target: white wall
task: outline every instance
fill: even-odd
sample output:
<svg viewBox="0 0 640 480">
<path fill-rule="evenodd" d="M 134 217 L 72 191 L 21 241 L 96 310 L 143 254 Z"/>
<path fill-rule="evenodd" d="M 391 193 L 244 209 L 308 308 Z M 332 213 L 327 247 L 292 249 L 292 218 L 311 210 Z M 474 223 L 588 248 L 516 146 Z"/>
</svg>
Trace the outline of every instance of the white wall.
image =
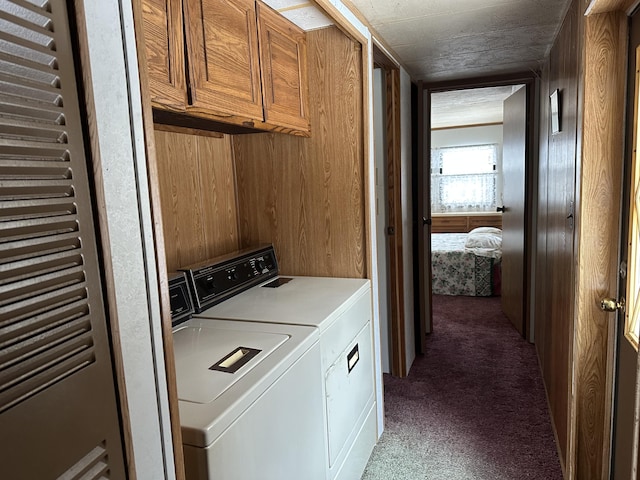
<svg viewBox="0 0 640 480">
<path fill-rule="evenodd" d="M 486 126 L 463 127 L 438 130 L 433 130 L 431 134 L 431 144 L 432 148 L 449 147 L 456 146 L 489 144 L 498 142 L 502 151 L 503 129 L 502 125 L 488 125 Z"/>
</svg>

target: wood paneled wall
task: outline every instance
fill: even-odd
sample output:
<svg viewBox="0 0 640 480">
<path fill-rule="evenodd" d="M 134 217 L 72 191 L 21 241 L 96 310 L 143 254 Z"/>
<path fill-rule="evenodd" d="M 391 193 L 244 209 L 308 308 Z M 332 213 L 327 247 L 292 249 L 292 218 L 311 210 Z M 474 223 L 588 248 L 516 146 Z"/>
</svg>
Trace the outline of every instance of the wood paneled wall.
<svg viewBox="0 0 640 480">
<path fill-rule="evenodd" d="M 345 277 L 366 277 L 363 120 L 362 59 L 361 46 L 334 27 L 307 32 L 309 75 L 311 138 L 298 138 L 281 134 L 256 134 L 235 136 L 233 140 L 236 169 L 241 243 L 243 247 L 264 243 L 274 243 L 281 270 L 284 274 Z"/>
<path fill-rule="evenodd" d="M 161 200 L 167 267 L 169 271 L 239 249 L 235 181 L 231 147 L 231 139 L 228 135 L 204 136 L 155 130 L 155 139 Z"/>
<path fill-rule="evenodd" d="M 616 293 L 620 197 L 622 182 L 624 100 L 626 63 L 626 15 L 622 12 L 601 13 L 583 17 L 588 0 L 574 0 L 551 52 L 548 67 L 544 73 L 541 94 L 543 100 L 539 181 L 536 322 L 536 344 L 548 396 L 550 408 L 566 479 L 609 478 L 613 357 L 613 316 L 599 309 L 600 300 Z M 557 88 L 561 92 L 561 133 L 550 135 L 546 97 Z"/>
<path fill-rule="evenodd" d="M 541 85 L 541 137 L 540 146 L 537 262 L 536 275 L 535 342 L 546 387 L 550 410 L 558 445 L 562 466 L 566 468 L 569 449 L 570 430 L 569 406 L 571 391 L 571 374 L 574 303 L 574 220 L 571 216 L 572 201 L 575 205 L 576 144 L 580 128 L 577 123 L 580 50 L 579 32 L 581 19 L 580 2 L 575 0 L 568 12 L 550 55 L 548 67 L 544 69 Z M 561 93 L 561 132 L 550 135 L 549 108 L 549 96 L 557 88 Z"/>
</svg>

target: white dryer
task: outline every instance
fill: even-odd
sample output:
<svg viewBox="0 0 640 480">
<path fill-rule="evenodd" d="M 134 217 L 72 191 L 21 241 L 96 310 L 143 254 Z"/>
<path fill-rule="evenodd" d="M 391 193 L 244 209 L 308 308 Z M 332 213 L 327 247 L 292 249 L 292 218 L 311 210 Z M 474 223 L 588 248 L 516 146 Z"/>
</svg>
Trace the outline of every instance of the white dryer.
<svg viewBox="0 0 640 480">
<path fill-rule="evenodd" d="M 326 448 L 321 380 L 319 372 L 320 358 L 319 336 L 316 328 L 297 326 L 241 322 L 208 318 L 190 318 L 174 327 L 174 346 L 178 395 L 186 475 L 188 480 L 201 479 L 231 480 L 252 479 L 278 480 L 289 479 L 325 479 L 324 452 Z M 186 302 L 179 297 L 179 289 L 174 281 L 172 288 L 172 309 L 182 321 L 185 317 L 183 308 L 173 308 Z"/>
<path fill-rule="evenodd" d="M 191 270 L 187 273 L 197 297 L 206 300 L 199 303 L 197 318 L 220 318 L 239 322 L 262 323 L 281 326 L 313 327 L 319 335 L 321 360 L 319 369 L 326 447 L 324 458 L 327 480 L 351 480 L 360 478 L 377 439 L 376 427 L 371 295 L 370 281 L 365 279 L 316 277 L 279 277 L 274 249 L 270 246 L 240 252 L 220 270 Z M 239 287 L 236 294 L 208 307 L 205 302 L 216 297 L 213 286 L 244 278 L 251 278 L 252 287 Z"/>
</svg>

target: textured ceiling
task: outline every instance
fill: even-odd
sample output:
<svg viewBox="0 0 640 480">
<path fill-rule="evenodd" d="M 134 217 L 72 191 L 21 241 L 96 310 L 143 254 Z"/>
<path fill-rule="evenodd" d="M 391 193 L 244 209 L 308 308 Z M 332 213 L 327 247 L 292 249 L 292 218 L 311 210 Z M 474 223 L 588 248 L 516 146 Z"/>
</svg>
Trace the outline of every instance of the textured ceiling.
<svg viewBox="0 0 640 480">
<path fill-rule="evenodd" d="M 435 81 L 465 78 L 539 69 L 542 61 L 548 54 L 568 4 L 567 0 L 349 0 L 353 4 L 397 55 L 414 80 Z"/>
<path fill-rule="evenodd" d="M 431 128 L 447 128 L 451 127 L 498 123 L 503 123 L 503 101 L 522 86 L 515 85 L 513 86 L 489 87 L 466 90 L 440 92 L 431 94 Z"/>
<path fill-rule="evenodd" d="M 570 0 L 344 0 L 345 5 L 356 9 L 377 32 L 384 44 L 392 49 L 397 59 L 407 70 L 413 81 L 422 80 L 426 82 L 455 80 L 540 69 L 542 62 L 548 54 Z M 444 92 L 432 95 L 432 124 L 433 128 L 502 122 L 502 102 L 511 92 L 511 87 Z M 333 23 L 316 5 L 313 0 L 265 0 L 265 2 L 305 30 L 321 28 Z"/>
</svg>

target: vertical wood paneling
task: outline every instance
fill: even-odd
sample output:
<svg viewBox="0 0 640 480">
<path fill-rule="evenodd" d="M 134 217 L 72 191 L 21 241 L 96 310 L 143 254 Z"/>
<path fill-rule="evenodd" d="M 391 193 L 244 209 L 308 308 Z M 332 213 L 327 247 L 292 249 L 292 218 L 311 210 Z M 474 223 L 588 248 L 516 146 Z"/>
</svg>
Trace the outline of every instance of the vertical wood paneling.
<svg viewBox="0 0 640 480">
<path fill-rule="evenodd" d="M 623 152 L 623 127 L 625 103 L 627 20 L 623 12 L 587 16 L 585 26 L 584 111 L 580 181 L 581 198 L 578 221 L 579 249 L 579 268 L 577 274 L 576 326 L 574 356 L 576 435 L 576 477 L 582 479 L 608 477 L 613 357 L 614 314 L 601 311 L 598 304 L 603 297 L 615 296 L 617 289 L 617 257 L 619 242 L 619 217 Z"/>
<path fill-rule="evenodd" d="M 365 253 L 364 155 L 362 113 L 362 56 L 360 46 L 334 27 L 307 33 L 309 76 L 311 139 L 278 134 L 254 134 L 234 137 L 241 244 L 247 246 L 263 243 L 274 243 L 281 270 L 287 274 L 346 277 L 366 277 Z"/>
<path fill-rule="evenodd" d="M 536 342 L 566 477 L 579 479 L 608 478 L 609 472 L 613 356 L 612 351 L 613 315 L 600 311 L 599 304 L 602 297 L 616 295 L 617 261 L 622 164 L 626 47 L 626 17 L 621 12 L 582 16 L 587 0 L 574 0 L 550 55 L 549 68 L 543 83 L 543 99 L 557 88 L 561 92 L 561 133 L 550 135 L 548 131 L 548 107 L 543 109 L 541 150 L 548 143 L 548 155 L 541 155 L 538 251 L 538 290 Z"/>
<path fill-rule="evenodd" d="M 233 165 L 229 135 L 218 138 L 160 131 L 156 130 L 155 135 L 162 210 L 167 267 L 169 271 L 238 249 L 238 230 Z"/>
<path fill-rule="evenodd" d="M 541 113 L 541 155 L 539 169 L 539 189 L 538 248 L 536 328 L 535 342 L 546 387 L 550 411 L 558 445 L 560 460 L 566 471 L 569 448 L 569 410 L 572 351 L 574 290 L 573 235 L 572 219 L 568 218 L 575 195 L 576 145 L 578 132 L 577 113 L 579 70 L 579 2 L 575 1 L 569 10 L 550 54 L 549 66 L 542 84 L 541 99 L 543 106 Z M 550 135 L 549 108 L 549 94 L 557 89 L 561 92 L 561 132 Z"/>
<path fill-rule="evenodd" d="M 547 246 L 548 207 L 547 202 L 549 185 L 549 153 L 548 149 L 549 139 L 549 104 L 546 100 L 549 96 L 549 61 L 547 60 L 542 70 L 540 85 L 540 124 L 538 174 L 538 196 L 539 200 L 537 208 L 537 236 L 535 257 L 536 261 L 536 282 L 534 306 L 534 336 L 536 349 L 542 374 L 546 382 L 550 375 L 550 371 L 547 359 L 548 351 L 550 323 L 548 291 L 546 286 L 548 265 Z M 544 383 L 546 387 L 547 400 L 550 405 L 550 395 L 548 384 Z M 561 458 L 561 462 L 564 471 L 564 458 Z M 556 433 L 556 441 L 559 443 Z"/>
</svg>

